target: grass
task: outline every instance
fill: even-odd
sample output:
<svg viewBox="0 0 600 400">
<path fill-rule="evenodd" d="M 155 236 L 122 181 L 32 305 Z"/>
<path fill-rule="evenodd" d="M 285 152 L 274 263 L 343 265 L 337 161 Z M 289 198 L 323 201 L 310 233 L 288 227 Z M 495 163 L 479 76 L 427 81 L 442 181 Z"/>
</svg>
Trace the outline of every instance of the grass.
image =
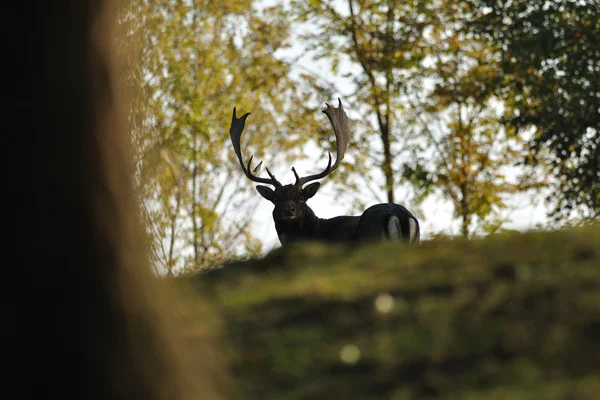
<svg viewBox="0 0 600 400">
<path fill-rule="evenodd" d="M 219 317 L 221 342 L 232 375 L 245 399 L 425 399 L 600 399 L 600 226 L 556 232 L 513 233 L 482 240 L 428 242 L 412 249 L 397 243 L 383 243 L 365 248 L 333 247 L 311 244 L 276 250 L 263 259 L 231 264 L 222 269 L 179 279 L 188 291 L 191 311 L 196 298 L 206 300 Z"/>
</svg>

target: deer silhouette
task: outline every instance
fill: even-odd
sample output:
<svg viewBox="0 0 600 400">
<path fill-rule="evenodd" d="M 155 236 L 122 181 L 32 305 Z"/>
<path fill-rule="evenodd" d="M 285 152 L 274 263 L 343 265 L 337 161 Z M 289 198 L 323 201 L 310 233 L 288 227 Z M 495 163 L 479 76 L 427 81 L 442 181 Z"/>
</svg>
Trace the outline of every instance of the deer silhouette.
<svg viewBox="0 0 600 400">
<path fill-rule="evenodd" d="M 388 240 L 400 240 L 406 243 L 420 243 L 419 222 L 404 206 L 393 203 L 382 203 L 371 206 L 358 216 L 339 216 L 331 218 L 318 218 L 306 202 L 316 194 L 320 186 L 320 182 L 307 183 L 324 178 L 338 168 L 349 142 L 348 118 L 338 97 L 339 104 L 337 108 L 326 103 L 326 109 L 322 111 L 326 114 L 333 128 L 336 138 L 337 155 L 335 163 L 331 166 L 332 158 L 330 153 L 327 167 L 320 173 L 303 177 L 299 176 L 294 167 L 291 169 L 296 179 L 294 184 L 282 185 L 266 167 L 269 179 L 256 176 L 262 166 L 262 161 L 252 170 L 251 165 L 253 156 L 244 164 L 240 147 L 241 137 L 249 111 L 237 119 L 235 106 L 234 106 L 230 131 L 231 142 L 242 169 L 247 178 L 254 182 L 270 185 L 275 189 L 258 184 L 256 188 L 260 195 L 274 204 L 273 218 L 278 236 L 282 246 L 299 241 L 351 242 L 361 243 Z"/>
</svg>

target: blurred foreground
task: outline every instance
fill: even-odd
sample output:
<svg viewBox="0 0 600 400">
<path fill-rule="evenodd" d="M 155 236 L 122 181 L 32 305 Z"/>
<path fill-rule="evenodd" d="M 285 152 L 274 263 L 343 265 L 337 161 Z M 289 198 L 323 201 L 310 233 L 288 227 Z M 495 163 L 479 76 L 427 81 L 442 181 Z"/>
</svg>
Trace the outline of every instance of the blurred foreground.
<svg viewBox="0 0 600 400">
<path fill-rule="evenodd" d="M 217 318 L 194 321 L 205 329 L 190 332 L 192 337 L 208 331 L 221 332 L 222 347 L 242 399 L 419 399 L 423 398 L 468 399 L 600 399 L 600 226 L 583 229 L 548 233 L 509 234 L 479 241 L 429 242 L 415 248 L 404 248 L 395 243 L 384 243 L 368 249 L 330 248 L 318 245 L 276 250 L 264 259 L 230 265 L 218 270 L 178 280 L 190 295 L 187 310 L 189 318 L 199 315 L 195 304 L 201 297 L 213 305 Z M 219 324 L 218 330 L 206 325 L 209 320 Z"/>
</svg>

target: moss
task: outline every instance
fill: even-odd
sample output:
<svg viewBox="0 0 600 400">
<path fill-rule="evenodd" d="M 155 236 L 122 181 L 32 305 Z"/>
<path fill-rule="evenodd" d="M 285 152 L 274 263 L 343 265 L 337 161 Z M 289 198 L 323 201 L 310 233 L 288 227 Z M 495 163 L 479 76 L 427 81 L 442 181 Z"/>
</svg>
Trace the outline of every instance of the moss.
<svg viewBox="0 0 600 400">
<path fill-rule="evenodd" d="M 263 259 L 230 265 L 220 270 L 184 279 L 197 293 L 210 301 L 222 318 L 223 346 L 229 350 L 229 364 L 245 398 L 276 399 L 350 398 L 354 399 L 487 398 L 543 399 L 596 398 L 600 390 L 594 378 L 600 376 L 600 227 L 555 232 L 513 233 L 482 240 L 426 242 L 417 247 L 407 247 L 397 243 L 384 243 L 361 248 L 312 244 L 277 250 Z"/>
</svg>

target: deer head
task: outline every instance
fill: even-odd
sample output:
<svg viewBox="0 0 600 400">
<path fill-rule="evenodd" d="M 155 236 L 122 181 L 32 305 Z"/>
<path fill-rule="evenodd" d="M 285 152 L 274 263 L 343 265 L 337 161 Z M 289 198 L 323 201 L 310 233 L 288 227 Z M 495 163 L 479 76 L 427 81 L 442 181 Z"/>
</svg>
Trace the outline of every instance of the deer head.
<svg viewBox="0 0 600 400">
<path fill-rule="evenodd" d="M 260 185 L 255 186 L 260 195 L 274 204 L 273 218 L 276 224 L 295 224 L 300 223 L 308 216 L 315 216 L 305 202 L 316 194 L 320 186 L 320 182 L 314 182 L 304 187 L 308 182 L 324 178 L 336 169 L 343 158 L 349 141 L 348 120 L 340 99 L 337 109 L 326 103 L 327 108 L 323 111 L 327 116 L 333 128 L 336 138 L 337 155 L 335 163 L 331 165 L 332 159 L 330 153 L 327 167 L 320 173 L 303 177 L 299 176 L 293 166 L 291 170 L 296 178 L 295 183 L 286 185 L 281 184 L 270 171 L 266 168 L 269 178 L 262 178 L 255 175 L 260 171 L 262 161 L 253 170 L 251 166 L 253 155 L 245 166 L 241 154 L 240 144 L 245 122 L 250 113 L 246 113 L 238 119 L 236 115 L 236 110 L 234 106 L 230 132 L 230 136 L 234 149 L 243 171 L 248 178 L 255 182 L 271 185 L 274 189 L 268 186 Z"/>
</svg>

